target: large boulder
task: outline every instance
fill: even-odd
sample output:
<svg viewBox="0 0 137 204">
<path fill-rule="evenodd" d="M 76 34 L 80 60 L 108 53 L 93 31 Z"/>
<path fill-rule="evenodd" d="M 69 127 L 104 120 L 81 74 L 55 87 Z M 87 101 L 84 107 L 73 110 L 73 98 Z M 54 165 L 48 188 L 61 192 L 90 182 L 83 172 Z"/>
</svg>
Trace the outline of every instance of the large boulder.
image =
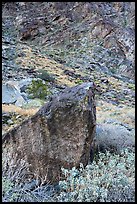
<svg viewBox="0 0 137 204">
<path fill-rule="evenodd" d="M 3 135 L 3 172 L 11 172 L 13 173 L 17 171 L 18 168 L 23 169 L 23 165 L 26 165 L 31 174 L 36 175 L 51 182 L 58 181 L 61 177 L 61 167 L 67 168 L 78 167 L 80 163 L 83 163 L 85 167 L 88 164 L 90 152 L 95 133 L 96 121 L 96 110 L 94 98 L 94 83 L 90 82 L 91 83 L 84 83 L 71 88 L 66 88 L 63 93 L 57 95 L 52 97 L 50 101 L 43 106 L 35 115 L 26 120 L 20 125 L 11 130 L 7 133 Z"/>
</svg>

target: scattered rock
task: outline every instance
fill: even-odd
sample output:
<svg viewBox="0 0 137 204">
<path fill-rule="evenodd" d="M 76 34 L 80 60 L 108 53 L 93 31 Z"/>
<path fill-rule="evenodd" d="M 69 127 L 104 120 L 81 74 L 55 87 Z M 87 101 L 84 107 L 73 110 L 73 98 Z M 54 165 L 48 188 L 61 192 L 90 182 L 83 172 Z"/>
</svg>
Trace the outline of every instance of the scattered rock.
<svg viewBox="0 0 137 204">
<path fill-rule="evenodd" d="M 109 118 L 105 120 L 104 123 L 106 123 L 115 125 L 116 124 L 117 125 L 124 126 L 127 130 L 132 131 L 133 131 L 133 127 L 132 129 L 128 124 L 123 123 L 120 121 L 115 119 Z"/>
<path fill-rule="evenodd" d="M 8 123 L 7 122 L 11 117 L 10 113 L 4 112 L 2 112 L 2 121 L 3 125 L 4 123 Z"/>
<path fill-rule="evenodd" d="M 10 125 L 14 124 L 14 122 L 10 119 L 6 122 Z"/>
<path fill-rule="evenodd" d="M 27 79 L 23 79 L 19 81 L 18 82 L 18 87 L 19 87 L 21 92 L 25 92 L 28 85 L 31 84 L 32 80 L 34 80 L 34 78 L 25 78 Z"/>
</svg>

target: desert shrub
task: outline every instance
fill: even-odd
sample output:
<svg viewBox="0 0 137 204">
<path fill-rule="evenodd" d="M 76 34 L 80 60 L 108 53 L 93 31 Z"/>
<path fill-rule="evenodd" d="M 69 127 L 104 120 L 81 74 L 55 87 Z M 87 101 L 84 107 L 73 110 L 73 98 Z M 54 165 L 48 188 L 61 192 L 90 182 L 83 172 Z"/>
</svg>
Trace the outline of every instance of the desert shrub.
<svg viewBox="0 0 137 204">
<path fill-rule="evenodd" d="M 2 177 L 2 190 L 3 196 L 6 192 L 7 193 L 12 189 L 13 185 L 13 184 L 10 180 L 5 178 L 6 177 Z"/>
<path fill-rule="evenodd" d="M 51 94 L 50 93 L 48 89 L 47 83 L 46 83 L 39 79 L 40 80 L 32 80 L 31 84 L 29 85 L 27 89 L 27 93 L 29 94 L 29 98 L 34 99 L 34 98 L 38 98 L 43 100 L 46 99 L 47 95 Z"/>
<path fill-rule="evenodd" d="M 84 168 L 83 164 L 80 164 L 80 168 L 78 169 L 74 167 L 70 170 L 62 168 L 62 171 L 65 177 L 64 180 L 59 181 L 58 187 L 59 187 L 57 191 L 54 190 L 54 188 L 47 184 L 44 186 L 39 186 L 32 190 L 29 188 L 29 184 L 25 184 L 25 186 L 21 186 L 13 185 L 9 180 L 4 177 L 2 181 L 3 185 L 3 202 L 135 202 L 135 188 L 134 184 L 135 180 L 134 176 L 135 172 L 135 163 L 134 165 L 135 158 L 135 154 L 126 149 L 119 154 L 113 154 L 107 151 L 106 153 L 99 153 L 98 159 L 89 164 Z"/>
<path fill-rule="evenodd" d="M 53 198 L 52 198 L 55 193 L 54 188 L 47 184 L 44 186 L 36 186 L 35 189 L 31 190 L 30 187 L 31 186 L 29 183 L 24 185 L 17 185 L 5 177 L 3 177 L 2 180 L 2 201 L 5 202 L 49 202 L 47 201 L 52 202 L 53 200 Z"/>
<path fill-rule="evenodd" d="M 134 178 L 135 169 L 134 164 L 134 153 L 130 152 L 126 149 L 120 155 L 112 154 L 109 152 L 103 153 L 99 153 L 99 158 L 97 161 L 93 161 L 93 163 L 88 165 L 84 168 L 81 163 L 79 170 L 74 167 L 70 170 L 62 168 L 62 171 L 66 179 L 59 182 L 59 184 L 61 191 L 59 196 L 57 196 L 58 201 L 65 202 L 114 202 L 112 201 L 119 202 L 130 202 L 134 201 L 135 197 Z"/>
<path fill-rule="evenodd" d="M 55 78 L 45 70 L 41 69 L 36 72 L 38 72 L 37 77 L 45 81 L 50 82 L 54 82 L 55 80 Z"/>
<path fill-rule="evenodd" d="M 17 192 L 13 192 L 14 186 L 13 182 L 12 182 L 7 178 L 3 176 L 2 179 L 2 201 L 5 202 L 11 202 L 17 199 L 19 195 Z"/>
</svg>

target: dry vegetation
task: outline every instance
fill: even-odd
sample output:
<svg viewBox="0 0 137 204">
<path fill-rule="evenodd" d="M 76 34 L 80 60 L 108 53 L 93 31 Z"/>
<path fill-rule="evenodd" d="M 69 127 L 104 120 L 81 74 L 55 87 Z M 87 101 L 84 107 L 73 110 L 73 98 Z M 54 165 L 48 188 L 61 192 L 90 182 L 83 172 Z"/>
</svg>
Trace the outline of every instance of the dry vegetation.
<svg viewBox="0 0 137 204">
<path fill-rule="evenodd" d="M 116 106 L 110 103 L 109 103 L 102 101 L 98 101 L 97 104 L 97 108 L 96 106 L 97 112 L 96 111 L 97 117 L 97 123 L 101 123 L 100 124 L 104 122 L 105 120 L 109 118 L 117 120 L 121 122 L 129 125 L 130 127 L 135 128 L 135 109 L 134 107 L 130 107 L 122 104 L 123 105 L 119 105 L 119 107 Z"/>
<path fill-rule="evenodd" d="M 18 107 L 14 105 L 9 104 L 11 105 L 4 105 L 3 103 L 2 107 L 2 111 L 5 112 L 16 112 L 16 113 L 21 115 L 24 116 L 29 116 L 33 115 L 37 112 L 39 108 L 34 108 L 26 109 L 19 107 Z"/>
</svg>

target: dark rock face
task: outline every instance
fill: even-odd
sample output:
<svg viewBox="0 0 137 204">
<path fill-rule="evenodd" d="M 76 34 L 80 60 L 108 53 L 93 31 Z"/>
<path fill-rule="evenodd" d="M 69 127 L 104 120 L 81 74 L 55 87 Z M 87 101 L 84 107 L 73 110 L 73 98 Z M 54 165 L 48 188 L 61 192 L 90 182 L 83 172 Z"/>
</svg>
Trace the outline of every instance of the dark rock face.
<svg viewBox="0 0 137 204">
<path fill-rule="evenodd" d="M 33 116 L 24 122 L 19 126 L 11 130 L 3 136 L 3 158 L 7 157 L 6 158 L 7 165 L 8 167 L 8 171 L 13 171 L 12 166 L 15 166 L 18 162 L 18 166 L 21 166 L 23 161 L 29 166 L 29 170 L 34 174 L 40 176 L 41 178 L 45 178 L 51 182 L 58 181 L 61 177 L 61 167 L 67 168 L 71 168 L 74 166 L 78 167 L 80 163 L 87 165 L 89 158 L 90 152 L 90 148 L 92 144 L 94 138 L 96 125 L 96 109 L 94 97 L 94 83 L 90 82 L 91 83 L 84 83 L 80 85 L 70 88 L 66 88 L 64 92 L 57 96 L 53 96 L 50 101 L 46 104 Z"/>
</svg>

